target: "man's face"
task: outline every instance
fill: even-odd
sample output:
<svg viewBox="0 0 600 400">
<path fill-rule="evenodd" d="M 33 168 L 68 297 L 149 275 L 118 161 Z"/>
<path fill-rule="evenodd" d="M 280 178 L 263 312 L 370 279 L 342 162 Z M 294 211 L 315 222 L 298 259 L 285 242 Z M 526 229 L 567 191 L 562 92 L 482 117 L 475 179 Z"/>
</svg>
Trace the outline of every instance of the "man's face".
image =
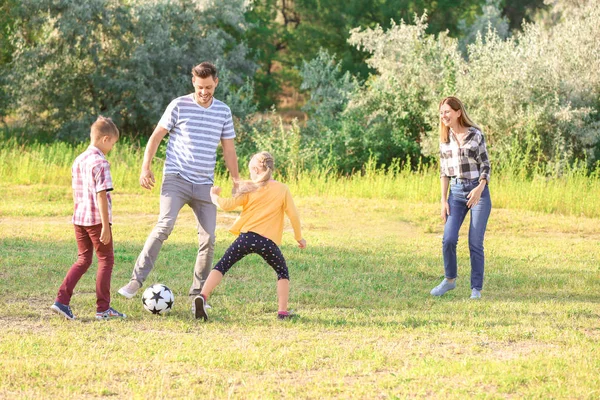
<svg viewBox="0 0 600 400">
<path fill-rule="evenodd" d="M 193 76 L 192 81 L 194 88 L 195 98 L 198 104 L 202 106 L 207 107 L 211 105 L 212 100 L 214 92 L 218 84 L 218 78 L 214 78 L 211 76 L 204 78 Z"/>
</svg>

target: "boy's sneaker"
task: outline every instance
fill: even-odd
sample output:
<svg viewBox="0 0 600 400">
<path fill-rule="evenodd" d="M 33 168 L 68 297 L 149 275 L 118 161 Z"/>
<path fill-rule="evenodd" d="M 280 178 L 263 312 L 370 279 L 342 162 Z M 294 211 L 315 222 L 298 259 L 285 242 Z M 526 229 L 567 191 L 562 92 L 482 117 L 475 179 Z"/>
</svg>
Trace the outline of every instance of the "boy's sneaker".
<svg viewBox="0 0 600 400">
<path fill-rule="evenodd" d="M 480 291 L 476 289 L 472 289 L 472 293 L 471 294 L 470 299 L 480 299 L 481 297 L 481 291 Z"/>
<path fill-rule="evenodd" d="M 130 299 L 134 297 L 137 292 L 141 287 L 141 285 L 138 281 L 134 280 L 131 280 L 128 284 L 119 289 L 118 292 L 120 294 L 128 299 Z"/>
<path fill-rule="evenodd" d="M 207 308 L 207 304 L 205 299 L 204 296 L 200 295 L 195 297 L 194 302 L 194 314 L 196 319 L 202 319 L 205 321 L 209 320 L 208 319 Z"/>
<path fill-rule="evenodd" d="M 117 318 L 126 318 L 126 315 L 123 313 L 121 313 L 111 307 L 109 307 L 109 309 L 103 312 L 96 312 L 96 319 L 101 320 L 107 320 Z"/>
<path fill-rule="evenodd" d="M 445 278 L 440 284 L 433 289 L 431 290 L 430 294 L 434 296 L 441 296 L 447 292 L 456 288 L 456 281 L 450 282 Z"/>
<path fill-rule="evenodd" d="M 297 314 L 292 310 L 288 311 L 290 312 L 278 312 L 277 318 L 280 320 L 288 320 L 297 317 Z"/>
<path fill-rule="evenodd" d="M 69 305 L 65 305 L 61 303 L 57 302 L 55 302 L 50 308 L 52 309 L 51 310 L 58 314 L 63 316 L 67 319 L 69 320 L 73 320 L 76 318 L 75 317 Z"/>
</svg>

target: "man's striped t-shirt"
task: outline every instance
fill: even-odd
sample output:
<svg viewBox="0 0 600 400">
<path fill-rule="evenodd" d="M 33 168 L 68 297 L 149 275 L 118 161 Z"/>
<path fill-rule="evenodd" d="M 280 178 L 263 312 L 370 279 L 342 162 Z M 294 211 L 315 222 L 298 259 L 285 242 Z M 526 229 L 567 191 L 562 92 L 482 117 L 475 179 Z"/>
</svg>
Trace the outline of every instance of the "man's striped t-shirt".
<svg viewBox="0 0 600 400">
<path fill-rule="evenodd" d="M 216 150 L 221 139 L 235 139 L 235 132 L 230 108 L 224 103 L 214 98 L 210 107 L 206 108 L 199 105 L 194 101 L 193 94 L 189 94 L 175 99 L 170 103 L 158 124 L 169 132 L 169 136 L 164 167 L 164 174 L 177 174 L 191 183 L 202 184 L 212 184 L 214 180 L 214 171 L 216 160 Z"/>
</svg>

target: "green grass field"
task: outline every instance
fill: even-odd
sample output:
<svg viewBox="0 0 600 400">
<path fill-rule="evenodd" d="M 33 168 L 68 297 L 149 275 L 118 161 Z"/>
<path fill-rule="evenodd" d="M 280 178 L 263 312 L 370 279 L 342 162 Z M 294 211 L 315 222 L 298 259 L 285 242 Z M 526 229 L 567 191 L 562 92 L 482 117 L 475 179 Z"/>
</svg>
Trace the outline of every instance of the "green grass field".
<svg viewBox="0 0 600 400">
<path fill-rule="evenodd" d="M 437 179 L 434 173 L 389 175 L 374 173 L 371 177 L 347 179 L 308 176 L 292 184 L 309 248 L 299 251 L 290 232 L 284 234 L 283 250 L 291 272 L 291 306 L 301 317 L 291 321 L 276 320 L 275 273 L 257 256 L 249 256 L 233 268 L 212 297 L 209 323 L 194 320 L 187 297 L 197 248 L 193 214 L 185 207 L 147 283 L 165 283 L 176 293 L 174 312 L 161 318 L 144 311 L 139 296 L 127 301 L 115 291 L 128 280 L 135 260 L 158 215 L 158 189 L 147 193 L 135 187 L 138 160 L 118 166 L 124 152 L 111 153 L 117 189 L 113 198 L 116 265 L 113 274 L 113 306 L 129 315 L 125 321 L 95 321 L 95 264 L 79 283 L 71 304 L 78 320 L 68 322 L 49 311 L 64 274 L 77 256 L 70 218 L 72 205 L 68 178 L 70 161 L 49 163 L 26 183 L 24 156 L 39 160 L 41 156 L 3 150 L 0 184 L 0 300 L 0 398 L 157 398 L 310 399 L 333 398 L 380 399 L 415 398 L 564 398 L 591 399 L 600 398 L 600 222 L 597 180 L 514 181 L 500 176 L 490 187 L 494 205 L 486 237 L 486 283 L 481 301 L 470 300 L 468 248 L 464 229 L 459 244 L 459 277 L 457 289 L 442 298 L 432 298 L 428 292 L 443 277 Z M 221 256 L 234 237 L 226 231 L 237 214 L 219 212 L 216 257 Z M 564 194 L 578 196 L 582 204 L 566 201 Z M 545 196 L 535 191 L 542 184 Z M 518 186 L 511 197 L 510 184 Z"/>
</svg>

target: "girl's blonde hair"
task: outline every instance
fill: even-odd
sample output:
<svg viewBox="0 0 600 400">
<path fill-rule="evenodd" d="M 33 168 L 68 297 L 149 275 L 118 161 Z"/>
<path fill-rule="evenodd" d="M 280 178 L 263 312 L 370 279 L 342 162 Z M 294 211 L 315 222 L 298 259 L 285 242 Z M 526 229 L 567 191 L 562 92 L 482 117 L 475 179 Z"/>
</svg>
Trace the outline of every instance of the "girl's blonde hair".
<svg viewBox="0 0 600 400">
<path fill-rule="evenodd" d="M 237 191 L 235 194 L 236 197 L 244 194 L 253 192 L 266 185 L 272 178 L 274 167 L 274 161 L 273 156 L 269 153 L 264 151 L 253 155 L 252 160 L 256 160 L 256 164 L 260 171 L 255 180 L 246 180 L 239 182 L 239 186 Z"/>
<path fill-rule="evenodd" d="M 461 114 L 459 118 L 459 122 L 462 126 L 467 127 L 472 127 L 476 128 L 481 131 L 481 128 L 471 120 L 467 113 L 463 104 L 459 99 L 453 96 L 448 96 L 441 101 L 439 105 L 438 110 L 445 104 L 447 104 L 455 111 L 461 111 Z M 440 141 L 443 143 L 449 143 L 449 126 L 444 125 L 440 117 Z"/>
</svg>

